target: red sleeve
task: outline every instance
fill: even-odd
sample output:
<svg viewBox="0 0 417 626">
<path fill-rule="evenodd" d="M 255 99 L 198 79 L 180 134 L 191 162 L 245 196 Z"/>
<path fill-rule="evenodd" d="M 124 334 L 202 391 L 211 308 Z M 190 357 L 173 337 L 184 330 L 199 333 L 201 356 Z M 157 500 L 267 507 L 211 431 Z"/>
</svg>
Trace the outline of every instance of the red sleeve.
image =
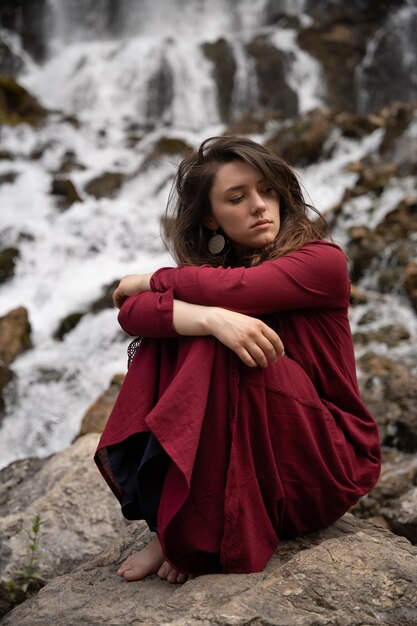
<svg viewBox="0 0 417 626">
<path fill-rule="evenodd" d="M 296 251 L 274 260 L 265 262 L 258 266 L 250 268 L 229 268 L 205 266 L 187 266 L 176 268 L 163 268 L 154 273 L 151 279 L 151 289 L 159 293 L 173 288 L 175 298 L 186 302 L 209 306 L 218 306 L 251 315 L 259 315 L 281 311 L 310 308 L 315 309 L 327 309 L 348 307 L 350 284 L 345 255 L 339 247 L 331 243 L 316 241 L 308 244 Z"/>
<path fill-rule="evenodd" d="M 129 335 L 156 338 L 176 337 L 178 334 L 175 330 L 173 324 L 173 290 L 169 289 L 162 293 L 158 293 L 151 291 L 142 292 L 129 297 L 123 304 L 118 315 L 118 321 L 123 330 Z"/>
</svg>

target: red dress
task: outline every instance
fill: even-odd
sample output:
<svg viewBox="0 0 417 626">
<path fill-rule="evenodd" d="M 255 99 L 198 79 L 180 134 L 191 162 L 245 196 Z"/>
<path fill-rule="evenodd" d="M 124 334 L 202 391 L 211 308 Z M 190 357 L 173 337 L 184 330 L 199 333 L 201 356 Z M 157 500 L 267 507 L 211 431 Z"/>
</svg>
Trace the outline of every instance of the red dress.
<svg viewBox="0 0 417 626">
<path fill-rule="evenodd" d="M 123 485 L 108 464 L 108 451 L 121 442 L 134 442 L 136 434 L 152 432 L 167 455 L 168 463 L 158 509 L 158 534 L 166 557 L 179 571 L 197 573 L 216 571 L 242 573 L 262 570 L 282 538 L 321 529 L 339 518 L 376 483 L 380 469 L 380 447 L 376 423 L 360 399 L 356 378 L 353 345 L 348 319 L 349 281 L 345 256 L 337 245 L 315 240 L 295 252 L 251 268 L 194 267 L 164 268 L 152 275 L 151 290 L 128 298 L 119 314 L 119 323 L 127 333 L 145 337 L 132 363 L 99 444 L 95 461 L 120 502 L 123 498 Z M 286 355 L 264 369 L 246 367 L 237 356 L 212 337 L 179 337 L 172 325 L 173 298 L 202 305 L 219 306 L 254 316 L 278 313 Z"/>
</svg>

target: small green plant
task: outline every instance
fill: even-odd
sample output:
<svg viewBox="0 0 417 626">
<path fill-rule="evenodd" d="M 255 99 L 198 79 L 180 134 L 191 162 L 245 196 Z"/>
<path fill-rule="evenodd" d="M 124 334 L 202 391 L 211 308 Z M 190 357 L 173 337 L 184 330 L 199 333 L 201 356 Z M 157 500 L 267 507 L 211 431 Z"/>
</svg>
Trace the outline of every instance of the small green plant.
<svg viewBox="0 0 417 626">
<path fill-rule="evenodd" d="M 42 553 L 40 549 L 41 539 L 42 534 L 41 531 L 42 520 L 38 513 L 32 520 L 31 530 L 26 533 L 29 541 L 28 548 L 28 558 L 23 567 L 15 572 L 12 579 L 6 583 L 6 587 L 9 598 L 10 609 L 34 595 L 45 585 L 39 572 L 38 565 Z"/>
</svg>

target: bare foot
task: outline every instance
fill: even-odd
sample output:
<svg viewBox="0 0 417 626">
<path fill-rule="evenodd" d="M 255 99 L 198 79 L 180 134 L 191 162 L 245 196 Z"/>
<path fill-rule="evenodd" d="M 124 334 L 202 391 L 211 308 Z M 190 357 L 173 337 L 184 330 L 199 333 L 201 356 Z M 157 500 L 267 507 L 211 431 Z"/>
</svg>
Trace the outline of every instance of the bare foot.
<svg viewBox="0 0 417 626">
<path fill-rule="evenodd" d="M 127 581 L 135 581 L 143 579 L 150 574 L 155 573 L 160 569 L 164 561 L 161 546 L 156 534 L 151 541 L 141 550 L 130 555 L 122 564 L 117 572 L 119 576 L 123 577 Z"/>
<path fill-rule="evenodd" d="M 160 578 L 166 580 L 171 583 L 183 583 L 196 577 L 191 574 L 184 574 L 176 570 L 171 564 L 166 561 L 164 561 L 162 565 L 158 570 L 157 573 Z"/>
</svg>

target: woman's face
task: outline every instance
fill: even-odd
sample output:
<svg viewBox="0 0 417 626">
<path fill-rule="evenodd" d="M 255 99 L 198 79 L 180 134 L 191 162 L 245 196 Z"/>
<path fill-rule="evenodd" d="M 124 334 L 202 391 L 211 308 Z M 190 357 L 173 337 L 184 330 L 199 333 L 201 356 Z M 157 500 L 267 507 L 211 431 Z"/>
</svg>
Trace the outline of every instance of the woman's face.
<svg viewBox="0 0 417 626">
<path fill-rule="evenodd" d="M 211 215 L 205 218 L 204 225 L 213 230 L 221 228 L 230 240 L 237 255 L 242 256 L 250 250 L 264 247 L 274 241 L 280 229 L 280 221 L 279 200 L 276 193 L 258 171 L 244 161 L 237 160 L 220 166 L 215 176 L 213 185 L 209 195 L 211 206 Z"/>
</svg>

